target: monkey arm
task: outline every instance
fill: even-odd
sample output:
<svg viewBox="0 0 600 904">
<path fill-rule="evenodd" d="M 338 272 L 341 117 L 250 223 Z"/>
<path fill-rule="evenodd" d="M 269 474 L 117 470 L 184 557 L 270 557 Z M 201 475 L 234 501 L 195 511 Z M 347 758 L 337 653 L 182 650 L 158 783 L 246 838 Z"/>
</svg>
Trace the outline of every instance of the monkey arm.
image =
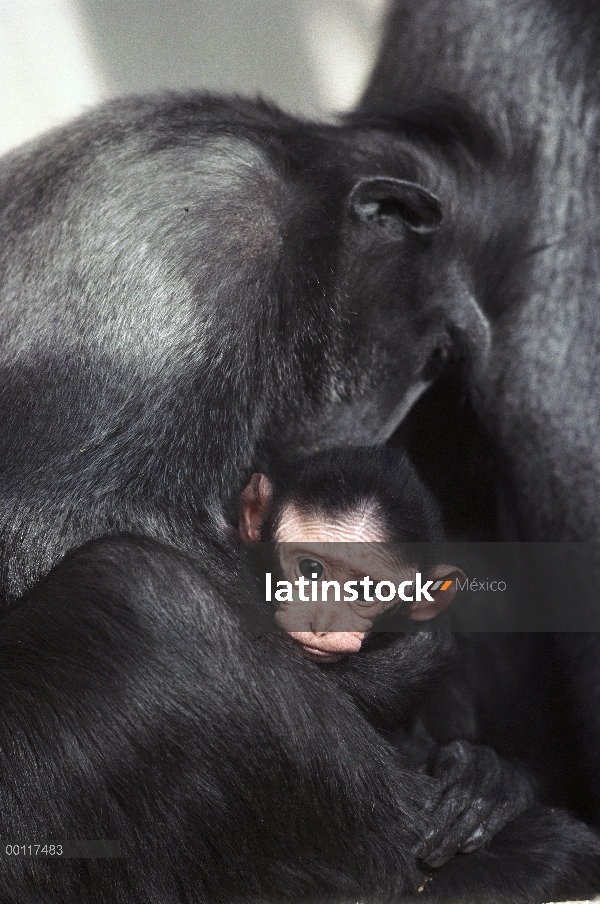
<svg viewBox="0 0 600 904">
<path fill-rule="evenodd" d="M 436 868 L 444 865 L 456 852 L 469 853 L 484 847 L 497 833 L 534 803 L 535 781 L 522 769 L 500 758 L 492 748 L 463 741 L 454 741 L 449 744 L 432 749 L 428 759 L 427 772 L 441 783 L 442 789 L 438 798 L 429 801 L 426 809 L 431 823 L 416 854 L 428 865 Z"/>
<path fill-rule="evenodd" d="M 482 888 L 489 904 L 531 904 L 594 892 L 600 881 L 600 840 L 584 825 L 559 812 L 531 808 L 492 839 L 489 850 L 453 858 L 442 869 L 430 870 L 413 852 L 429 828 L 428 802 L 438 800 L 442 783 L 420 771 L 378 734 L 350 699 L 314 664 L 291 652 L 290 646 L 252 637 L 243 631 L 226 598 L 192 562 L 154 541 L 119 536 L 89 543 L 66 559 L 3 617 L 0 635 L 1 714 L 0 727 L 0 830 L 5 841 L 60 839 L 119 839 L 126 857 L 100 864 L 75 859 L 56 864 L 21 857 L 0 875 L 1 900 L 39 904 L 41 888 L 63 904 L 97 901 L 99 894 L 121 904 L 193 901 L 202 904 L 224 901 L 391 900 L 426 897 L 439 902 L 480 899 Z"/>
<path fill-rule="evenodd" d="M 482 848 L 502 829 L 534 803 L 535 782 L 525 771 L 498 756 L 491 747 L 473 744 L 461 739 L 442 744 L 436 741 L 419 715 L 431 700 L 431 690 L 443 677 L 454 648 L 454 638 L 446 633 L 425 632 L 412 635 L 374 637 L 364 653 L 350 657 L 331 670 L 372 723 L 381 731 L 393 733 L 387 737 L 416 767 L 438 781 L 425 807 L 429 825 L 415 853 L 430 867 L 440 867 L 458 852 L 468 853 Z M 460 716 L 457 726 L 469 737 L 475 736 L 468 701 L 463 698 Z"/>
<path fill-rule="evenodd" d="M 326 667 L 327 673 L 352 699 L 368 721 L 380 732 L 393 732 L 402 729 L 410 732 L 418 715 L 450 666 L 454 652 L 454 638 L 452 633 L 425 631 L 412 633 L 375 632 L 368 637 L 359 653 L 347 657 L 335 665 Z"/>
</svg>

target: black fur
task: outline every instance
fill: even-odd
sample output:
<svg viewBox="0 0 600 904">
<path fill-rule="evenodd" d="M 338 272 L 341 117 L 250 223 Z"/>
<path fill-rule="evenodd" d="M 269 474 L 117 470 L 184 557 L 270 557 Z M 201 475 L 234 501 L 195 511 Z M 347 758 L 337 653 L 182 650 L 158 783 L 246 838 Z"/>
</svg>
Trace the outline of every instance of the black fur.
<svg viewBox="0 0 600 904">
<path fill-rule="evenodd" d="M 487 850 L 458 856 L 436 872 L 420 867 L 413 854 L 430 828 L 426 805 L 445 785 L 421 772 L 371 727 L 345 690 L 318 667 L 295 655 L 276 638 L 253 641 L 238 627 L 233 588 L 217 590 L 195 563 L 154 541 L 125 537 L 93 542 L 70 556 L 6 615 L 0 640 L 2 782 L 0 786 L 2 838 L 16 841 L 75 838 L 120 838 L 125 859 L 49 862 L 18 857 L 3 862 L 1 894 L 5 901 L 85 904 L 89 902 L 181 902 L 313 900 L 351 901 L 364 896 L 390 902 L 411 895 L 448 902 L 484 894 L 488 902 L 542 902 L 563 893 L 590 895 L 600 878 L 600 839 L 562 812 L 532 809 L 522 814 L 494 838 Z M 397 690 L 430 683 L 440 661 L 435 634 L 411 634 L 398 658 Z"/>
<path fill-rule="evenodd" d="M 423 350 L 422 333 L 430 353 L 448 340 L 443 304 L 455 269 L 454 244 L 436 244 L 418 229 L 421 212 L 414 193 L 433 198 L 432 191 L 455 192 L 454 159 L 462 155 L 465 170 L 472 171 L 471 148 L 453 145 L 447 159 L 432 158 L 425 143 L 356 125 L 338 128 L 305 124 L 263 104 L 191 94 L 118 101 L 3 159 L 0 165 L 0 423 L 0 578 L 5 598 L 16 599 L 69 550 L 100 534 L 132 531 L 163 540 L 194 555 L 198 537 L 237 496 L 247 473 L 263 461 L 338 443 L 369 443 L 392 432 L 404 412 L 403 388 Z M 367 222 L 358 215 L 361 196 L 374 181 L 392 184 L 395 204 Z M 395 298 L 399 292 L 428 311 L 412 331 L 414 349 L 400 341 L 406 316 Z"/>
<path fill-rule="evenodd" d="M 404 631 L 412 630 L 403 610 L 377 620 L 359 655 L 348 656 L 341 664 L 326 666 L 324 671 L 349 694 L 372 725 L 392 739 L 412 761 L 440 781 L 443 789 L 423 804 L 431 822 L 418 850 L 421 860 L 438 868 L 459 851 L 470 852 L 487 845 L 496 834 L 533 804 L 533 781 L 519 768 L 501 761 L 491 748 L 474 746 L 463 740 L 447 742 L 460 735 L 476 737 L 477 708 L 472 694 L 452 673 L 451 682 L 439 683 L 449 670 L 464 669 L 472 660 L 473 649 L 460 636 L 458 648 L 442 624 L 425 628 L 433 632 L 419 652 L 421 666 L 416 669 L 411 654 L 411 642 Z M 440 515 L 435 501 L 419 480 L 405 452 L 394 448 L 331 449 L 270 471 L 272 498 L 261 531 L 262 540 L 273 541 L 285 507 L 290 504 L 311 516 L 341 523 L 356 507 L 380 512 L 382 534 L 389 543 L 410 545 L 400 555 L 424 571 L 442 560 Z M 447 698 L 448 686 L 461 695 L 461 705 Z M 453 729 L 440 747 L 425 726 L 439 737 Z M 275 562 L 266 565 L 267 571 L 278 568 Z M 499 709 L 490 699 L 490 713 Z M 447 709 L 440 720 L 440 707 Z"/>
<path fill-rule="evenodd" d="M 405 117 L 406 107 L 430 110 L 440 101 L 472 110 L 470 126 L 458 126 L 458 133 L 474 147 L 489 177 L 492 146 L 506 161 L 527 160 L 530 182 L 527 197 L 478 194 L 475 204 L 484 205 L 487 219 L 496 223 L 496 238 L 502 237 L 510 210 L 521 219 L 521 230 L 494 246 L 494 254 L 503 254 L 504 276 L 497 281 L 493 261 L 482 254 L 483 244 L 465 247 L 465 263 L 471 275 L 471 299 L 491 329 L 490 347 L 462 346 L 471 365 L 466 389 L 479 418 L 494 443 L 502 480 L 502 533 L 525 539 L 600 539 L 600 471 L 597 356 L 600 340 L 597 312 L 597 271 L 594 230 L 590 229 L 600 202 L 597 117 L 600 111 L 599 56 L 594 36 L 600 32 L 600 12 L 584 0 L 513 0 L 483 5 L 475 0 L 393 0 L 384 30 L 382 48 L 359 113 L 370 122 Z M 444 127 L 439 128 L 424 126 L 432 145 L 444 154 L 452 137 Z M 466 298 L 455 314 L 465 311 Z"/>
<path fill-rule="evenodd" d="M 389 543 L 435 543 L 444 537 L 439 509 L 434 499 L 419 479 L 406 454 L 400 450 L 380 446 L 360 448 L 335 448 L 271 468 L 270 475 L 273 491 L 268 520 L 264 526 L 264 539 L 273 539 L 284 505 L 291 504 L 303 511 L 340 518 L 364 503 L 375 503 L 380 514 L 384 536 Z"/>
<path fill-rule="evenodd" d="M 401 441 L 408 442 L 423 477 L 441 497 L 447 525 L 460 536 L 473 539 L 600 540 L 600 467 L 598 265 L 596 227 L 600 205 L 599 134 L 600 100 L 600 9 L 588 0 L 512 0 L 484 3 L 477 0 L 393 0 L 383 30 L 383 41 L 372 77 L 361 104 L 361 113 L 374 123 L 378 115 L 390 122 L 408 107 L 429 108 L 443 97 L 458 106 L 467 105 L 484 124 L 480 144 L 495 145 L 507 162 L 526 159 L 530 172 L 528 196 L 477 193 L 476 205 L 483 205 L 488 222 L 495 222 L 498 241 L 486 247 L 503 261 L 501 279 L 482 242 L 465 243 L 462 273 L 469 290 L 455 308 L 454 331 L 462 332 L 459 319 L 472 315 L 473 303 L 487 327 L 490 343 L 456 346 L 462 364 L 424 396 L 408 420 Z M 551 642 L 549 674 L 547 657 L 536 655 L 540 643 L 532 638 L 527 669 L 532 688 L 554 684 L 569 703 L 537 733 L 556 738 L 571 723 L 576 741 L 560 740 L 566 754 L 561 763 L 549 747 L 546 764 L 538 758 L 540 779 L 562 789 L 552 776 L 562 773 L 563 796 L 576 772 L 580 809 L 600 824 L 600 670 L 600 639 L 589 636 L 583 640 L 565 636 Z M 429 129 L 430 142 L 446 154 L 448 132 Z M 503 642 L 504 653 L 522 662 L 523 641 Z M 503 231 L 512 210 L 521 216 L 521 227 L 511 235 Z M 425 356 L 404 389 L 419 384 Z M 521 685 L 514 700 L 517 713 L 524 697 Z M 404 305 L 408 322 L 419 313 Z M 496 168 L 480 157 L 488 175 Z M 542 693 L 538 709 L 547 709 Z M 453 211 L 450 229 L 458 228 Z"/>
<path fill-rule="evenodd" d="M 456 187 L 480 151 L 458 141 L 441 155 L 407 123 L 406 137 L 353 124 L 340 128 L 307 125 L 262 104 L 191 94 L 115 102 L 0 162 L 0 573 L 2 590 L 0 763 L 1 833 L 6 840 L 120 837 L 128 859 L 123 861 L 7 862 L 0 878 L 0 898 L 8 902 L 185 902 L 376 898 L 387 901 L 417 890 L 426 877 L 414 857 L 428 831 L 427 805 L 444 783 L 422 773 L 376 732 L 345 690 L 274 642 L 253 645 L 238 627 L 223 508 L 231 507 L 252 467 L 293 451 L 387 437 L 406 411 L 400 395 L 421 354 L 443 353 L 449 336 L 444 306 L 456 284 L 456 245 L 450 236 L 436 245 L 433 232 L 445 228 L 437 197 L 461 197 Z M 454 858 L 419 894 L 443 901 L 463 890 L 499 901 L 544 901 L 564 888 L 587 895 L 598 881 L 598 839 L 568 816 L 541 811 L 539 836 L 530 829 L 536 814 L 523 814 L 492 841 L 489 851 Z M 431 682 L 431 658 L 413 646 L 402 661 L 401 681 Z M 414 348 L 398 343 L 406 317 L 395 301 L 398 290 L 424 315 L 413 326 Z M 484 243 L 493 239 L 475 207 L 467 232 Z M 515 168 L 500 167 L 493 179 L 515 180 Z M 388 179 L 390 204 L 379 189 Z"/>
</svg>

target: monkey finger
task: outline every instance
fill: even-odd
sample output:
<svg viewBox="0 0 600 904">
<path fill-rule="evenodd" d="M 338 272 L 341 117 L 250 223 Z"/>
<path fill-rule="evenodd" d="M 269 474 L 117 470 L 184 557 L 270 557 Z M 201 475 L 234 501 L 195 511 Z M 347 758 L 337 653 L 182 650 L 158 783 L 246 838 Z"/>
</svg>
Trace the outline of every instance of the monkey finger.
<svg viewBox="0 0 600 904">
<path fill-rule="evenodd" d="M 461 850 L 463 845 L 473 836 L 475 829 L 472 813 L 467 816 L 449 807 L 444 813 L 438 814 L 434 825 L 422 840 L 417 856 L 430 866 L 438 866 L 450 859 L 454 854 Z"/>
<path fill-rule="evenodd" d="M 457 853 L 467 853 L 478 849 L 487 843 L 499 829 L 489 823 L 481 812 L 473 808 L 469 808 L 458 816 L 452 826 L 447 824 L 443 827 L 439 827 L 439 831 L 427 838 L 421 859 L 432 868 L 438 868 L 443 865 Z"/>
<path fill-rule="evenodd" d="M 530 807 L 533 802 L 533 793 L 531 789 L 524 788 L 522 793 L 504 801 L 502 805 L 494 808 L 486 819 L 480 821 L 474 832 L 461 845 L 459 850 L 463 853 L 471 853 L 484 845 L 508 824 L 524 811 Z"/>
<path fill-rule="evenodd" d="M 513 815 L 504 820 L 497 812 L 488 796 L 477 797 L 474 801 L 467 788 L 455 788 L 447 789 L 444 800 L 440 803 L 433 817 L 433 825 L 423 838 L 419 857 L 430 866 L 438 867 L 459 851 L 466 852 L 466 846 L 474 850 L 486 843 Z"/>
<path fill-rule="evenodd" d="M 479 826 L 473 833 L 460 847 L 460 852 L 466 854 L 471 853 L 479 849 L 486 844 L 499 828 L 490 833 L 484 826 Z"/>
</svg>

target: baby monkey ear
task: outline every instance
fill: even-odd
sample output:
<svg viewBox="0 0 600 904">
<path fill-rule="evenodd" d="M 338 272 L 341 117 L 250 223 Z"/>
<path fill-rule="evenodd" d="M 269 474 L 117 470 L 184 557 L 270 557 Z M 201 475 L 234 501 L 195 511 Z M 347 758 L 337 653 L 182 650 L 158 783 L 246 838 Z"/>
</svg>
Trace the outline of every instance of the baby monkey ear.
<svg viewBox="0 0 600 904">
<path fill-rule="evenodd" d="M 260 531 L 273 495 L 272 485 L 267 477 L 260 473 L 254 473 L 249 483 L 241 494 L 239 514 L 239 531 L 241 540 L 246 543 L 259 541 L 261 537 Z"/>
<path fill-rule="evenodd" d="M 421 601 L 416 600 L 410 605 L 409 618 L 415 621 L 425 621 L 434 617 L 444 610 L 452 601 L 457 591 L 457 581 L 466 579 L 465 574 L 456 566 L 441 564 L 433 567 L 427 574 L 427 581 L 433 581 L 432 586 L 426 589 L 432 600 L 428 600 L 423 592 Z"/>
</svg>

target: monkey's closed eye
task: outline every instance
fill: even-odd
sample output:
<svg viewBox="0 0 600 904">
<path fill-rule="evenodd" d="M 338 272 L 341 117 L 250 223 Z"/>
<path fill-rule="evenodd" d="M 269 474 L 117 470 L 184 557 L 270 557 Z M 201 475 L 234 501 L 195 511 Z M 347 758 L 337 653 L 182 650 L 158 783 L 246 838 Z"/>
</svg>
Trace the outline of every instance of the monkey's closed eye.
<svg viewBox="0 0 600 904">
<path fill-rule="evenodd" d="M 318 560 L 310 559 L 304 559 L 299 562 L 298 567 L 300 573 L 304 578 L 309 579 L 319 580 L 323 577 L 324 571 L 323 565 Z"/>
</svg>

